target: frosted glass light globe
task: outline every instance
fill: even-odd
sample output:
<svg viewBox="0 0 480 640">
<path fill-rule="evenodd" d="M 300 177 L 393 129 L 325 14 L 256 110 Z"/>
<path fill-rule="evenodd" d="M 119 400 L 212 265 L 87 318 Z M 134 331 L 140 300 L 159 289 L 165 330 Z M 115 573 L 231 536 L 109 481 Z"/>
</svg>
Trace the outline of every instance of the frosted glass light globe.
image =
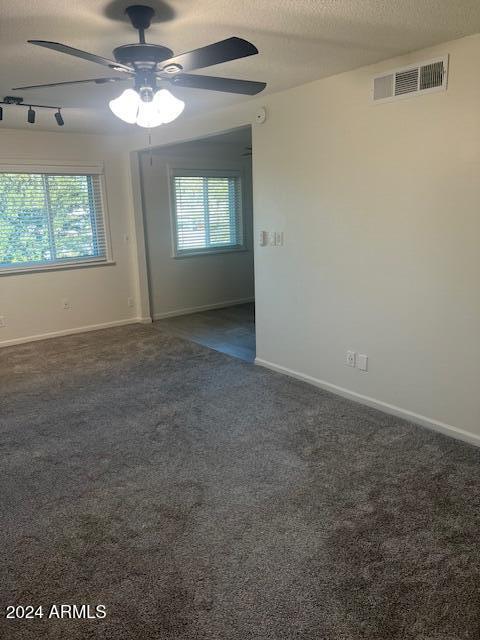
<svg viewBox="0 0 480 640">
<path fill-rule="evenodd" d="M 110 101 L 109 106 L 112 112 L 119 118 L 127 123 L 134 124 L 136 121 L 141 101 L 140 97 L 136 91 L 132 89 L 126 89 L 119 97 Z"/>
<path fill-rule="evenodd" d="M 162 89 L 157 92 L 154 97 L 154 102 L 156 105 L 158 111 L 162 116 L 162 122 L 167 123 L 171 122 L 177 118 L 183 111 L 185 107 L 185 103 L 174 96 L 166 89 Z"/>
<path fill-rule="evenodd" d="M 162 115 L 158 112 L 157 107 L 155 100 L 148 102 L 141 102 L 136 120 L 136 124 L 141 127 L 149 128 L 153 128 L 163 124 Z"/>
</svg>

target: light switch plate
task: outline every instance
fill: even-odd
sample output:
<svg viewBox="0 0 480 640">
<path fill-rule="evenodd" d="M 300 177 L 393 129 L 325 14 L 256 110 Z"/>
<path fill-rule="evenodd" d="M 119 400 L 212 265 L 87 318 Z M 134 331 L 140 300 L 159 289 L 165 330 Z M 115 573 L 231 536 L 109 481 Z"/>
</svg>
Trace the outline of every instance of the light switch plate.
<svg viewBox="0 0 480 640">
<path fill-rule="evenodd" d="M 365 354 L 358 354 L 357 359 L 357 368 L 362 371 L 368 371 L 368 356 Z"/>
</svg>

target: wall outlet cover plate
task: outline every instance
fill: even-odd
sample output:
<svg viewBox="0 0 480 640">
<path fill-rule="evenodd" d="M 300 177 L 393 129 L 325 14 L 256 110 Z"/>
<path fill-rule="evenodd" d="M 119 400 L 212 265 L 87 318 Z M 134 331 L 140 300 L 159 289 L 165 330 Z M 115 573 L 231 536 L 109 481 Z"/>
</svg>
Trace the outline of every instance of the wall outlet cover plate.
<svg viewBox="0 0 480 640">
<path fill-rule="evenodd" d="M 352 351 L 347 351 L 346 356 L 346 365 L 351 367 L 355 367 L 356 361 L 356 352 Z"/>
</svg>

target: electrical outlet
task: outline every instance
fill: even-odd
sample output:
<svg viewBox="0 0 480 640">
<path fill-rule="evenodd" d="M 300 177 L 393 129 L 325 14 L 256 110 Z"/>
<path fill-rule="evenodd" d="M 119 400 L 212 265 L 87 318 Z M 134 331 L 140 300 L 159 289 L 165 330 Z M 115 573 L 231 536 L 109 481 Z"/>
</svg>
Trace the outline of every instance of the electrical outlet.
<svg viewBox="0 0 480 640">
<path fill-rule="evenodd" d="M 65 298 L 62 301 L 62 306 L 63 310 L 69 310 L 71 309 L 71 305 L 69 299 Z"/>
<path fill-rule="evenodd" d="M 346 365 L 351 367 L 355 367 L 356 361 L 356 352 L 352 351 L 347 351 L 346 356 Z"/>
<path fill-rule="evenodd" d="M 0 328 L 5 328 L 7 326 L 6 319 L 4 316 L 0 316 Z"/>
<path fill-rule="evenodd" d="M 128 307 L 133 307 L 134 305 L 134 301 L 132 297 L 128 297 L 127 299 L 127 303 Z"/>
<path fill-rule="evenodd" d="M 283 246 L 284 243 L 283 232 L 275 232 L 275 245 L 278 246 Z"/>
<path fill-rule="evenodd" d="M 360 370 L 365 372 L 368 371 L 368 356 L 365 354 L 358 354 L 357 361 L 357 368 Z"/>
</svg>

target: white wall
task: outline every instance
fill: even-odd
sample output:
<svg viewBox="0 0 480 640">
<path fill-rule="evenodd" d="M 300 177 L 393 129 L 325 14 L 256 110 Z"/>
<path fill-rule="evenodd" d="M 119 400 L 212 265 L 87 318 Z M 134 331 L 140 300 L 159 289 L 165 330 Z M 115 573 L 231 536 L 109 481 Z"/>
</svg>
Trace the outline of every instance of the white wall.
<svg viewBox="0 0 480 640">
<path fill-rule="evenodd" d="M 256 107 L 265 104 L 269 115 L 265 124 L 253 127 L 253 168 L 255 228 L 285 231 L 285 248 L 255 248 L 257 347 L 259 360 L 336 390 L 480 443 L 480 253 L 479 249 L 480 225 L 480 35 L 476 35 L 280 93 L 245 102 L 236 107 L 175 125 L 158 134 L 167 143 L 253 122 Z M 449 91 L 385 104 L 371 104 L 371 76 L 412 61 L 419 61 L 450 53 Z M 346 349 L 368 354 L 371 363 L 368 374 L 344 366 Z"/>
<path fill-rule="evenodd" d="M 114 137 L 15 130 L 0 130 L 0 156 L 2 160 L 51 161 L 103 162 L 105 167 L 106 191 L 111 233 L 114 265 L 0 276 L 0 315 L 5 317 L 7 326 L 0 329 L 0 345 L 11 344 L 32 337 L 40 337 L 54 333 L 68 332 L 99 325 L 107 325 L 131 321 L 138 316 L 137 307 L 139 303 L 137 269 L 135 254 L 135 240 L 133 224 L 130 168 L 128 152 L 124 151 L 125 142 Z M 62 307 L 62 298 L 68 298 L 72 308 L 66 312 Z M 127 303 L 128 297 L 134 297 L 135 305 L 132 309 Z"/>
<path fill-rule="evenodd" d="M 225 303 L 241 302 L 254 298 L 254 277 L 252 237 L 252 205 L 251 160 L 241 157 L 245 147 L 239 144 L 217 143 L 213 141 L 197 142 L 159 149 L 150 157 L 149 153 L 141 154 L 143 197 L 152 312 L 155 319 L 208 307 L 220 306 Z M 238 170 L 242 172 L 246 251 L 174 258 L 172 242 L 172 224 L 169 194 L 169 167 L 196 169 L 223 169 Z"/>
</svg>

